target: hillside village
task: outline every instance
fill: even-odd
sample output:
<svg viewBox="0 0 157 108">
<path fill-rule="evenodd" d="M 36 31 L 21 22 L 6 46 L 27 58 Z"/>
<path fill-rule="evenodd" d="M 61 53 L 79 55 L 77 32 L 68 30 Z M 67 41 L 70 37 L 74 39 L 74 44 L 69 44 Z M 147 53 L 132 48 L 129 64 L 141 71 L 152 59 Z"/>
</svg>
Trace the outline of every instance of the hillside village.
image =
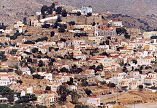
<svg viewBox="0 0 157 108">
<path fill-rule="evenodd" d="M 25 17 L 22 21 L 16 21 L 13 25 L 5 26 L 2 22 L 0 25 L 0 100 L 2 105 L 18 105 L 19 107 L 24 104 L 25 108 L 45 108 L 68 108 L 66 107 L 75 108 L 84 108 L 88 107 L 97 108 L 97 107 L 104 108 L 119 108 L 130 104 L 141 103 L 156 102 L 157 98 L 156 94 L 157 90 L 157 31 L 142 32 L 137 28 L 127 28 L 123 25 L 123 21 L 106 20 L 105 15 L 106 14 L 94 13 L 91 6 L 83 7 L 79 9 L 70 10 L 56 1 L 48 6 L 45 5 L 41 7 L 41 11 L 35 13 L 37 15 Z"/>
</svg>

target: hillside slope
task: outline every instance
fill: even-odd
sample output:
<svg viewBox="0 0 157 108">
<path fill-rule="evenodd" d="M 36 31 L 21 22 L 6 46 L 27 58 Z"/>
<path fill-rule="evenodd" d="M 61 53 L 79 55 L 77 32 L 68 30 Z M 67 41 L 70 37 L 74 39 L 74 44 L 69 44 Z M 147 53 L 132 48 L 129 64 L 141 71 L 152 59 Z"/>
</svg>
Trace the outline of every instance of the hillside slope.
<svg viewBox="0 0 157 108">
<path fill-rule="evenodd" d="M 155 0 L 58 0 L 64 3 L 78 7 L 85 6 L 87 6 L 91 5 L 94 9 L 95 10 L 99 12 L 103 12 L 108 11 L 117 13 L 126 14 L 141 15 L 139 16 L 155 14 L 157 15 L 157 9 L 156 4 L 157 6 L 157 1 Z"/>
<path fill-rule="evenodd" d="M 157 28 L 157 0 L 58 0 L 61 2 L 69 5 L 73 5 L 73 6 L 81 8 L 83 6 L 89 6 L 89 5 L 93 7 L 94 11 L 99 12 L 109 12 L 112 14 L 123 14 L 131 17 L 124 17 L 120 16 L 116 18 L 112 18 L 112 17 L 109 19 L 120 20 L 125 21 L 125 25 L 126 25 L 129 27 L 135 27 L 140 28 L 146 30 L 152 30 L 156 28 Z"/>
<path fill-rule="evenodd" d="M 72 6 L 80 8 L 83 6 L 87 6 L 91 5 L 92 6 L 94 11 L 99 12 L 109 12 L 114 14 L 115 13 L 128 15 L 135 18 L 135 20 L 138 19 L 144 20 L 150 26 L 149 28 L 157 28 L 157 9 L 156 4 L 157 6 L 157 1 L 155 0 L 57 0 L 59 1 L 63 4 L 65 4 L 69 6 L 71 5 Z M 14 22 L 16 20 L 22 19 L 25 16 L 35 14 L 36 11 L 40 11 L 41 6 L 45 4 L 48 5 L 50 5 L 54 0 L 1 0 L 0 5 L 0 22 L 5 22 L 6 24 L 10 24 Z M 119 20 L 123 20 L 124 19 L 129 22 L 130 18 L 124 17 L 126 18 L 118 18 Z M 136 28 L 136 23 L 131 22 L 131 25 L 135 25 Z M 147 28 L 149 27 L 141 27 L 143 28 Z M 140 21 L 136 21 L 134 22 L 138 22 Z M 138 27 L 142 25 L 137 26 Z M 114 18 L 115 19 L 116 21 L 116 18 Z"/>
<path fill-rule="evenodd" d="M 35 14 L 36 11 L 40 11 L 40 9 L 43 4 L 47 4 L 51 3 L 51 0 L 1 0 L 0 5 L 0 22 L 4 22 L 8 24 L 13 23 L 13 21 L 21 19 L 26 15 L 30 15 Z"/>
</svg>

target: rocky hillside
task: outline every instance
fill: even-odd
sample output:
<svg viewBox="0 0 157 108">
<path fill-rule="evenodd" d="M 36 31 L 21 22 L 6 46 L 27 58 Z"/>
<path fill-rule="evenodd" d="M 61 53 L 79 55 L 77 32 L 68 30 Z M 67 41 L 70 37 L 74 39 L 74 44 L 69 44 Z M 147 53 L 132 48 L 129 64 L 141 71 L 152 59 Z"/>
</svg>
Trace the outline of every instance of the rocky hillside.
<svg viewBox="0 0 157 108">
<path fill-rule="evenodd" d="M 138 15 L 142 16 L 155 14 L 156 16 L 157 14 L 157 9 L 156 4 L 157 6 L 157 1 L 155 0 L 58 0 L 64 3 L 78 7 L 84 6 L 88 6 L 91 5 L 94 9 L 95 11 L 102 12 L 108 11 L 117 13 L 133 15 Z"/>
<path fill-rule="evenodd" d="M 47 4 L 51 3 L 51 0 L 1 0 L 0 5 L 0 22 L 4 22 L 8 24 L 13 23 L 13 21 L 18 20 L 23 18 L 24 16 L 29 15 L 35 14 L 36 11 L 40 11 L 40 9 L 43 4 Z"/>
<path fill-rule="evenodd" d="M 157 9 L 156 4 L 157 6 L 157 1 L 155 0 L 56 0 L 58 1 L 69 6 L 71 5 L 72 6 L 80 8 L 83 6 L 87 6 L 91 5 L 96 12 L 109 12 L 113 14 L 124 14 L 121 16 L 119 16 L 115 18 L 114 15 L 110 15 L 110 19 L 120 20 L 124 20 L 125 21 L 125 25 L 131 27 L 136 27 L 144 29 L 152 29 L 157 28 Z M 45 4 L 48 5 L 50 5 L 54 0 L 1 0 L 0 5 L 0 22 L 4 22 L 8 24 L 12 23 L 16 20 L 22 19 L 25 16 L 35 14 L 36 11 L 40 11 L 41 6 Z M 126 17 L 129 16 L 131 17 Z"/>
<path fill-rule="evenodd" d="M 155 16 L 152 17 L 152 16 L 139 17 L 131 16 L 123 14 L 110 14 L 104 17 L 105 20 L 111 19 L 109 20 L 116 20 L 123 21 L 123 25 L 126 27 L 131 28 L 140 28 L 142 30 L 152 30 L 156 28 L 157 28 L 157 24 L 156 26 L 157 22 L 156 24 L 157 17 Z"/>
<path fill-rule="evenodd" d="M 58 0 L 66 4 L 81 8 L 79 7 L 84 6 L 89 6 L 89 5 L 93 7 L 94 11 L 99 12 L 109 12 L 114 15 L 109 15 L 108 19 L 109 18 L 115 20 L 120 20 L 124 21 L 124 25 L 128 27 L 136 27 L 145 30 L 152 30 L 156 28 L 157 28 L 157 9 L 156 4 L 157 6 L 157 0 Z M 123 14 L 121 15 L 116 15 L 118 14 Z"/>
</svg>

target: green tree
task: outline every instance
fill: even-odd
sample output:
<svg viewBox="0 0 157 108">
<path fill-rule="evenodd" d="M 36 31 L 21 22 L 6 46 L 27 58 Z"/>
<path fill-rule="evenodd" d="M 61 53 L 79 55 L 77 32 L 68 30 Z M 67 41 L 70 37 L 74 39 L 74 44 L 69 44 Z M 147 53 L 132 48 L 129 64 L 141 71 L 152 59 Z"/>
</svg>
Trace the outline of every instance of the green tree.
<svg viewBox="0 0 157 108">
<path fill-rule="evenodd" d="M 58 87 L 57 91 L 58 95 L 60 95 L 59 101 L 60 103 L 64 103 L 66 101 L 67 97 L 68 93 L 69 95 L 69 90 L 67 89 L 65 85 L 62 85 Z"/>
<path fill-rule="evenodd" d="M 92 13 L 87 13 L 87 16 L 92 16 Z"/>
<path fill-rule="evenodd" d="M 37 53 L 38 52 L 38 48 L 33 48 L 32 51 L 32 53 Z"/>
<path fill-rule="evenodd" d="M 121 87 L 123 91 L 124 90 L 125 90 L 129 87 L 127 86 L 123 86 Z"/>
<path fill-rule="evenodd" d="M 68 86 L 69 85 L 72 85 L 73 83 L 73 78 L 70 78 L 70 81 L 67 81 Z"/>
<path fill-rule="evenodd" d="M 116 33 L 119 35 L 126 34 L 127 30 L 124 28 L 116 28 Z"/>
<path fill-rule="evenodd" d="M 59 29 L 57 30 L 61 33 L 63 33 L 67 30 L 65 30 L 65 26 L 64 25 L 60 25 Z"/>
<path fill-rule="evenodd" d="M 41 9 L 41 14 L 44 15 L 45 15 L 48 8 L 46 5 L 43 5 Z"/>
<path fill-rule="evenodd" d="M 117 86 L 113 83 L 110 83 L 109 82 L 108 87 L 114 87 Z"/>
<path fill-rule="evenodd" d="M 106 81 L 101 81 L 101 83 L 100 81 L 101 85 L 105 85 L 106 83 Z"/>
<path fill-rule="evenodd" d="M 54 104 L 49 108 L 56 108 L 55 104 Z"/>
<path fill-rule="evenodd" d="M 2 48 L 4 46 L 3 43 L 0 42 L 0 48 Z"/>
<path fill-rule="evenodd" d="M 79 103 L 78 102 L 78 98 L 79 100 L 80 96 L 77 92 L 76 90 L 73 90 L 71 94 L 72 103 L 75 104 Z"/>
<path fill-rule="evenodd" d="M 42 60 L 40 60 L 38 64 L 39 67 L 42 67 L 44 64 Z"/>
<path fill-rule="evenodd" d="M 129 36 L 127 32 L 124 36 L 126 39 L 130 39 L 130 34 Z"/>
<path fill-rule="evenodd" d="M 10 103 L 14 101 L 14 91 L 9 88 L 10 87 L 4 86 L 0 86 L 0 93 L 3 97 L 7 97 L 9 102 L 10 102 Z"/>
<path fill-rule="evenodd" d="M 53 31 L 50 33 L 51 35 L 52 38 L 55 34 L 55 32 Z"/>
<path fill-rule="evenodd" d="M 15 70 L 15 73 L 19 75 L 22 75 L 22 71 L 18 70 Z"/>
<path fill-rule="evenodd" d="M 146 86 L 150 86 L 152 84 L 150 83 L 145 83 Z"/>
<path fill-rule="evenodd" d="M 52 5 L 50 6 L 53 10 L 55 7 L 55 3 L 52 3 Z"/>
<path fill-rule="evenodd" d="M 11 55 L 15 55 L 17 51 L 16 49 L 12 49 L 10 52 Z"/>
<path fill-rule="evenodd" d="M 6 47 L 8 44 L 6 41 L 5 43 Z"/>
<path fill-rule="evenodd" d="M 124 66 L 124 62 L 123 61 L 119 63 L 121 65 L 119 66 Z"/>
<path fill-rule="evenodd" d="M 51 90 L 51 87 L 49 86 L 47 86 L 45 90 Z"/>
<path fill-rule="evenodd" d="M 89 89 L 87 88 L 84 90 L 87 95 L 90 96 L 91 96 L 92 91 Z"/>
<path fill-rule="evenodd" d="M 31 74 L 32 74 L 37 70 L 33 67 L 28 66 L 29 70 L 30 68 Z"/>
<path fill-rule="evenodd" d="M 77 16 L 80 16 L 81 14 L 81 12 L 77 12 Z"/>
<path fill-rule="evenodd" d="M 67 16 L 67 14 L 66 10 L 63 10 L 62 12 L 62 16 L 65 17 Z"/>
<path fill-rule="evenodd" d="M 56 11 L 55 9 L 56 13 L 57 14 L 61 14 L 62 10 L 62 7 L 57 7 Z"/>
<path fill-rule="evenodd" d="M 139 85 L 139 90 L 142 91 L 143 89 L 143 85 Z"/>
<path fill-rule="evenodd" d="M 2 51 L 0 53 L 0 60 L 3 61 L 7 61 L 7 59 L 5 55 L 5 53 L 6 52 Z"/>
<path fill-rule="evenodd" d="M 37 97 L 33 94 L 27 94 L 24 96 L 20 97 L 20 99 L 15 102 L 18 103 L 29 103 L 31 101 L 36 101 L 37 99 Z"/>
<path fill-rule="evenodd" d="M 82 79 L 81 82 L 82 82 L 81 85 L 84 86 L 88 86 L 88 83 L 86 79 Z"/>
</svg>

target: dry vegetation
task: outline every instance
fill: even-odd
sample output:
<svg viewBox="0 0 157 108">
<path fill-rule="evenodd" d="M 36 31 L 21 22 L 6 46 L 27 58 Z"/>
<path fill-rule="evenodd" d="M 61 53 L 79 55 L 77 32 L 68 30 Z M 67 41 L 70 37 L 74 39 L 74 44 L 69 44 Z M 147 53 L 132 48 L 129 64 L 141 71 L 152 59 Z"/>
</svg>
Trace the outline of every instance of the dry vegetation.
<svg viewBox="0 0 157 108">
<path fill-rule="evenodd" d="M 142 0 L 138 1 L 128 0 L 117 0 L 115 3 L 115 0 L 100 0 L 95 2 L 95 0 L 58 0 L 63 4 L 64 4 L 67 10 L 70 10 L 75 7 L 81 8 L 79 7 L 91 5 L 92 6 L 94 11 L 101 12 L 105 12 L 108 10 L 113 13 L 124 14 L 128 15 L 125 17 L 120 17 L 122 16 L 115 18 L 110 18 L 116 20 L 118 19 L 123 21 L 125 26 L 130 27 L 135 27 L 140 28 L 145 30 L 148 29 L 153 29 L 157 28 L 157 22 L 156 24 L 157 16 L 157 9 L 155 4 L 157 4 L 157 1 L 151 1 L 151 4 L 149 1 L 151 0 Z M 50 0 L 27 0 L 29 1 L 21 0 L 2 0 L 0 3 L 0 22 L 3 22 L 7 24 L 10 24 L 17 20 L 22 20 L 23 18 L 24 17 L 28 15 L 33 15 L 36 13 L 34 12 L 40 11 L 40 9 L 44 4 L 49 5 L 51 5 L 52 1 Z M 144 20 L 147 23 L 141 23 L 138 19 Z M 153 8 L 148 8 L 151 7 Z"/>
<path fill-rule="evenodd" d="M 149 102 L 153 103 L 157 101 L 157 97 L 156 93 L 154 93 L 147 91 L 132 91 L 127 93 L 123 93 L 119 95 L 118 96 L 118 102 L 120 102 L 124 105 L 136 104 L 141 103 L 151 103 Z M 107 101 L 113 101 L 117 100 L 117 96 L 115 97 L 116 96 L 106 99 L 108 100 L 104 99 L 106 100 L 102 100 L 102 102 Z"/>
</svg>

